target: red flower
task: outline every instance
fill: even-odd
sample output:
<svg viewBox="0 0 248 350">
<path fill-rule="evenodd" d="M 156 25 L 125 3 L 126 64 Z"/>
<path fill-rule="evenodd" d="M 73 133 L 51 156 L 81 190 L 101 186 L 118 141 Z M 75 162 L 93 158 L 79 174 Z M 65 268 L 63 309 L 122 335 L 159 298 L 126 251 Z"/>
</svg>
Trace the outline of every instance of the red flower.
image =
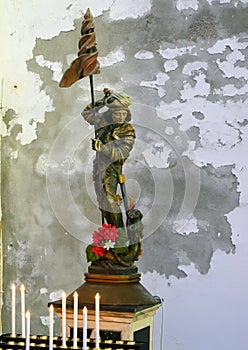
<svg viewBox="0 0 248 350">
<path fill-rule="evenodd" d="M 109 241 L 110 240 L 113 242 L 115 242 L 118 237 L 118 231 L 116 227 L 117 226 L 113 226 L 110 224 L 103 224 L 102 227 L 99 228 L 99 231 L 94 231 L 93 236 L 93 241 L 95 246 L 102 247 L 104 246 L 105 241 Z"/>
<path fill-rule="evenodd" d="M 93 241 L 94 245 L 99 246 L 103 246 L 104 244 L 104 237 L 101 232 L 95 231 L 94 230 L 93 237 Z"/>
<path fill-rule="evenodd" d="M 96 246 L 92 246 L 92 252 L 97 256 L 99 255 L 103 257 L 106 249 L 102 247 Z"/>
</svg>

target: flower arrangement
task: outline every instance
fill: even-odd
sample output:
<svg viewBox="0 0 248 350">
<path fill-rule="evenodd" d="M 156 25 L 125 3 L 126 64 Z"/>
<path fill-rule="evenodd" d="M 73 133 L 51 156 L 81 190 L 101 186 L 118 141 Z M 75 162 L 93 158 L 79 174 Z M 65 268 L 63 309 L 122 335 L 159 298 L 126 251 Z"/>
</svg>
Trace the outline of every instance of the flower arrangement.
<svg viewBox="0 0 248 350">
<path fill-rule="evenodd" d="M 101 258 L 103 259 L 105 255 L 108 251 L 112 251 L 116 253 L 125 253 L 128 251 L 127 242 L 128 244 L 128 239 L 126 231 L 123 227 L 118 229 L 114 226 L 110 224 L 103 224 L 98 230 L 93 232 L 93 243 L 87 246 L 86 251 L 87 261 L 96 261 Z"/>
</svg>

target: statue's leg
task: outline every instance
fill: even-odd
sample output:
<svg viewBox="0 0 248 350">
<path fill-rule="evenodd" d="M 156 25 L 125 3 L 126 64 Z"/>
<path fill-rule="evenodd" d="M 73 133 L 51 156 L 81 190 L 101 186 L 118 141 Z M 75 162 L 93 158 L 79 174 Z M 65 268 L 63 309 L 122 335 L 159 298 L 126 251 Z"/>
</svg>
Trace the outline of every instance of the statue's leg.
<svg viewBox="0 0 248 350">
<path fill-rule="evenodd" d="M 104 209 L 104 214 L 107 221 L 109 223 L 117 227 L 124 227 L 124 226 L 121 209 L 120 208 L 121 199 L 119 195 L 115 193 L 117 192 L 118 179 L 115 174 L 111 174 L 111 175 L 105 177 L 104 182 L 104 187 L 106 206 L 106 212 Z"/>
</svg>

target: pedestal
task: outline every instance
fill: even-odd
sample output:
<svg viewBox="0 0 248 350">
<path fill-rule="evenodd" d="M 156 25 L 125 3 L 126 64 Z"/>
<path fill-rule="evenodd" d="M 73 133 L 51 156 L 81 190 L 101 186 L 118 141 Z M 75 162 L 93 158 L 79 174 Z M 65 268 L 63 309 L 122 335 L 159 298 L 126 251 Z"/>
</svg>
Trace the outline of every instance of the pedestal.
<svg viewBox="0 0 248 350">
<path fill-rule="evenodd" d="M 118 340 L 129 340 L 142 341 L 148 343 L 144 350 L 153 350 L 153 323 L 155 312 L 161 305 L 160 301 L 156 299 L 144 288 L 140 282 L 140 274 L 133 271 L 128 271 L 122 268 L 113 270 L 109 270 L 104 269 L 104 274 L 98 269 L 89 269 L 90 273 L 85 273 L 85 283 L 76 289 L 79 298 L 78 325 L 79 329 L 83 327 L 83 307 L 86 306 L 88 310 L 88 323 L 89 337 L 95 338 L 95 295 L 98 291 L 100 295 L 100 335 L 102 339 L 105 336 L 114 337 Z M 73 295 L 75 290 L 67 297 L 67 320 L 68 334 L 70 334 L 70 330 L 73 326 Z M 61 319 L 61 300 L 53 303 L 55 310 Z"/>
<path fill-rule="evenodd" d="M 101 337 L 102 339 L 102 334 L 107 333 L 106 339 L 111 338 L 114 333 L 115 340 L 119 340 L 144 341 L 148 344 L 146 348 L 152 350 L 153 348 L 152 344 L 153 340 L 153 319 L 156 311 L 159 307 L 157 304 L 156 306 L 150 307 L 137 312 L 121 312 L 101 311 L 100 317 L 100 321 Z M 93 310 L 89 310 L 88 315 L 88 328 L 90 332 L 89 338 L 95 338 L 95 316 Z M 69 309 L 67 312 L 67 318 L 68 335 L 72 333 L 69 330 L 73 328 L 73 310 Z M 79 329 L 82 328 L 83 322 L 83 317 L 82 310 L 79 309 L 78 324 Z M 61 313 L 59 312 L 58 316 L 61 318 Z"/>
</svg>

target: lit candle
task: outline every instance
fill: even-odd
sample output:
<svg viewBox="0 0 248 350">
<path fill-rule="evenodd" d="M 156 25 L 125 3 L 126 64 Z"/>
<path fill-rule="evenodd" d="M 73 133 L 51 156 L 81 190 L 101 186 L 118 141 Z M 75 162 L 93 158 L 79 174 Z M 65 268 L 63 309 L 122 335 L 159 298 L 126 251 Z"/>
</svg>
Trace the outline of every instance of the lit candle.
<svg viewBox="0 0 248 350">
<path fill-rule="evenodd" d="M 22 284 L 20 288 L 21 294 L 21 317 L 22 333 L 22 337 L 25 337 L 25 288 L 23 284 Z"/>
<path fill-rule="evenodd" d="M 83 350 L 87 350 L 87 309 L 84 305 L 83 312 Z"/>
<path fill-rule="evenodd" d="M 62 294 L 62 347 L 66 348 L 66 295 L 64 291 Z"/>
<path fill-rule="evenodd" d="M 28 310 L 26 313 L 26 344 L 25 349 L 28 350 L 30 349 L 30 313 Z"/>
<path fill-rule="evenodd" d="M 98 292 L 95 296 L 95 320 L 96 336 L 96 349 L 99 349 L 99 345 L 100 329 L 100 324 L 99 315 L 100 317 L 99 313 L 100 307 L 99 302 L 100 296 Z"/>
<path fill-rule="evenodd" d="M 54 308 L 52 304 L 51 304 L 49 308 L 49 350 L 53 350 L 53 325 L 54 319 L 53 321 L 54 313 Z"/>
<path fill-rule="evenodd" d="M 15 284 L 12 284 L 11 288 L 12 292 L 12 316 L 11 314 L 12 318 L 12 334 L 14 337 L 16 333 L 15 326 L 16 317 L 15 313 L 16 309 L 15 311 L 16 304 L 15 306 L 16 302 L 16 288 Z"/>
<path fill-rule="evenodd" d="M 73 336 L 73 347 L 76 348 L 77 348 L 77 337 L 78 321 L 78 293 L 76 292 L 75 291 L 73 296 L 74 298 L 74 319 Z"/>
</svg>

